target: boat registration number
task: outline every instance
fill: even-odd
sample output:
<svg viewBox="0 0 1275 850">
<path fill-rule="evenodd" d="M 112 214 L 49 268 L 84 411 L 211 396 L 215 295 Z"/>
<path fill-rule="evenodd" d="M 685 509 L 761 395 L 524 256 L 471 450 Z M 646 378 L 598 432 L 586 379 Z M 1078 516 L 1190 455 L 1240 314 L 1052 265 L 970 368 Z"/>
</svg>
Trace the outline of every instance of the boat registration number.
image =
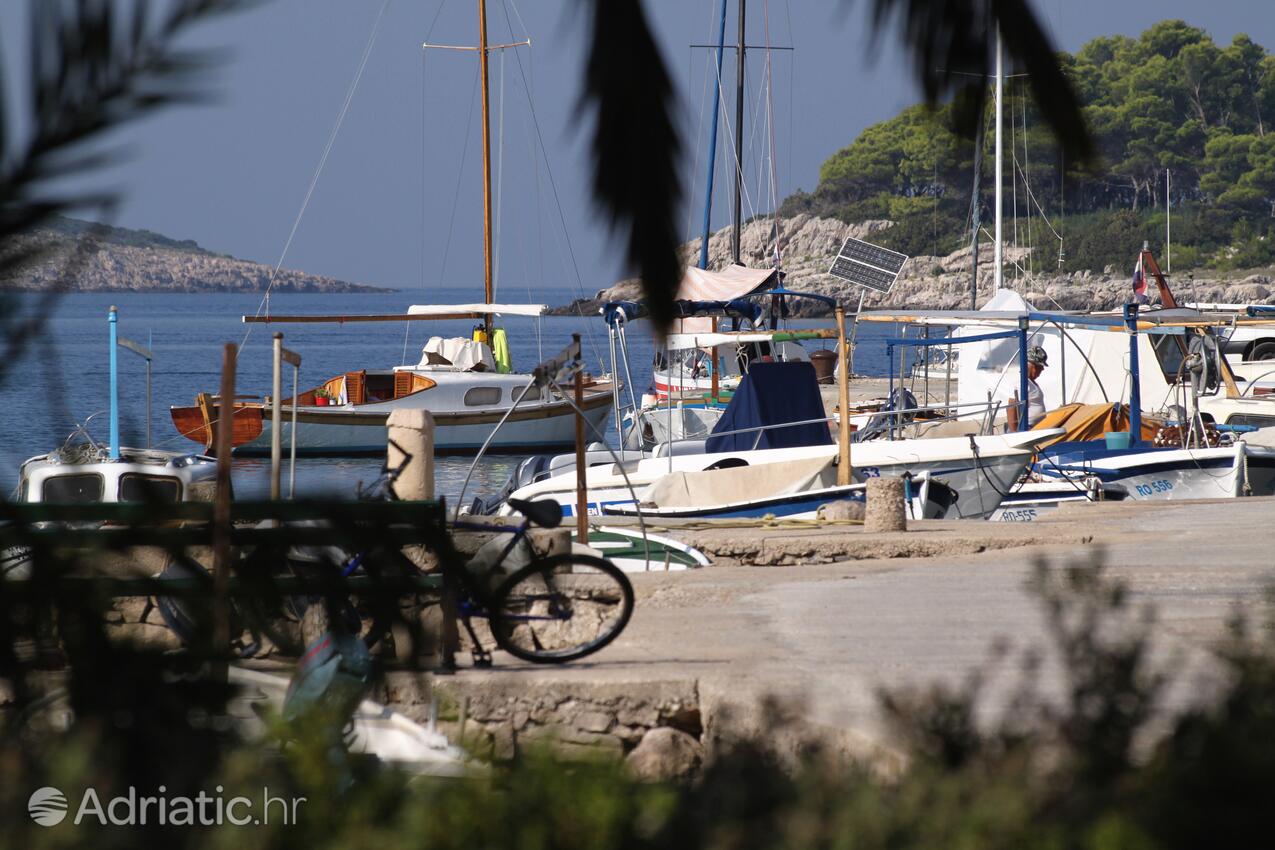
<svg viewBox="0 0 1275 850">
<path fill-rule="evenodd" d="M 1155 494 L 1168 492 L 1173 490 L 1174 486 L 1171 481 L 1164 479 L 1160 479 L 1144 484 L 1139 484 L 1135 486 L 1136 492 L 1141 496 L 1151 496 Z"/>
<path fill-rule="evenodd" d="M 1020 508 L 1018 509 L 1007 509 L 1002 511 L 1000 517 L 1000 521 L 1005 522 L 1030 522 L 1035 520 L 1038 515 L 1037 509 L 1031 508 Z"/>
</svg>

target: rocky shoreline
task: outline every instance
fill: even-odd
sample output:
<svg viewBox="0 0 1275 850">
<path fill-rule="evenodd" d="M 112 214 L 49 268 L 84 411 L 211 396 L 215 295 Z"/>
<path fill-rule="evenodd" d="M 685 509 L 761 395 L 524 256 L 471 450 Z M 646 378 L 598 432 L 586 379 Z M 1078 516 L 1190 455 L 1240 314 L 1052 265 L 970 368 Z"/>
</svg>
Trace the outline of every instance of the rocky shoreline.
<svg viewBox="0 0 1275 850">
<path fill-rule="evenodd" d="M 18 273 L 0 279 L 0 290 L 35 292 L 58 290 L 69 292 L 150 292 L 209 293 L 262 292 L 270 285 L 272 266 L 208 252 L 191 243 L 156 242 L 123 245 L 117 233 L 140 233 L 111 228 L 99 235 L 88 229 L 75 233 L 63 229 L 41 228 L 16 237 L 0 249 L 0 255 L 17 256 L 29 251 L 38 251 L 34 260 L 22 264 Z M 395 291 L 281 268 L 270 286 L 276 292 L 337 293 Z"/>
<path fill-rule="evenodd" d="M 858 303 L 859 288 L 826 273 L 833 259 L 847 236 L 872 241 L 872 235 L 890 226 L 890 222 L 881 220 L 850 224 L 803 214 L 781 221 L 780 249 L 787 287 L 831 296 L 853 308 Z M 1131 245 L 1129 268 L 1055 274 L 1025 273 L 1032 261 L 1029 249 L 1006 249 L 1005 284 L 1041 309 L 1102 310 L 1117 308 L 1128 300 L 1137 247 Z M 866 308 L 925 309 L 969 309 L 970 248 L 966 248 L 943 257 L 912 256 L 889 295 L 870 293 L 863 303 Z M 1212 303 L 1275 303 L 1275 268 L 1235 272 L 1201 271 L 1198 276 L 1173 275 L 1170 284 L 1180 301 Z M 741 233 L 741 256 L 746 265 L 763 268 L 773 263 L 773 220 L 766 218 L 748 222 Z M 594 298 L 579 300 L 551 311 L 555 314 L 595 314 L 606 301 L 640 297 L 638 280 L 630 279 L 598 292 Z M 979 251 L 978 305 L 985 303 L 993 293 L 992 246 L 984 243 Z M 713 234 L 709 242 L 709 268 L 724 268 L 729 258 L 730 232 L 728 227 Z M 698 258 L 700 239 L 684 244 L 683 253 L 689 263 Z M 799 315 L 819 315 L 812 301 L 798 305 Z"/>
</svg>

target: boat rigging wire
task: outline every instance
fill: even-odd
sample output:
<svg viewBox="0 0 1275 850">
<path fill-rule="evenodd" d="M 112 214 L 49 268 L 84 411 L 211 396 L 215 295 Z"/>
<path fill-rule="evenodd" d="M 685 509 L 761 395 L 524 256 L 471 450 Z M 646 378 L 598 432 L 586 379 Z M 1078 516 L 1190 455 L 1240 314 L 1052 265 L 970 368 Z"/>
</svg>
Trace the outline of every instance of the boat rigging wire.
<svg viewBox="0 0 1275 850">
<path fill-rule="evenodd" d="M 694 186 L 698 184 L 701 147 L 701 142 L 705 129 L 704 113 L 707 99 L 709 76 L 719 76 L 716 71 L 708 70 L 716 67 L 714 53 L 710 51 L 705 56 L 705 73 L 702 86 L 699 110 L 696 127 L 696 140 L 689 185 Z M 687 194 L 686 233 L 684 241 L 689 242 L 692 237 L 694 225 L 695 195 L 693 190 Z M 694 46 L 688 46 L 688 79 L 692 73 L 692 63 L 695 50 Z M 713 21 L 716 16 L 710 4 L 710 39 L 713 28 Z M 711 205 L 711 199 L 706 191 L 705 204 Z M 708 155 L 711 159 L 716 156 L 716 150 L 711 150 Z M 717 120 L 723 120 L 719 110 Z M 720 77 L 717 82 L 720 90 Z"/>
<path fill-rule="evenodd" d="M 359 64 L 355 74 L 348 89 L 343 103 L 293 223 L 280 256 L 269 276 L 266 289 L 255 315 L 260 316 L 264 310 L 269 315 L 269 298 L 274 281 L 285 259 L 320 178 L 362 77 L 376 40 L 384 14 L 392 0 L 384 0 L 375 19 Z M 246 345 L 254 326 L 250 324 L 239 347 Z"/>
<path fill-rule="evenodd" d="M 460 165 L 457 171 L 456 183 L 453 198 L 451 214 L 448 218 L 448 229 L 440 264 L 439 277 L 440 286 L 444 283 L 449 255 L 453 237 L 465 167 L 470 146 L 469 142 L 472 132 L 474 108 L 477 101 L 475 95 L 480 77 L 479 68 L 475 66 L 473 81 L 471 85 L 470 106 L 468 115 L 465 123 L 466 131 L 464 140 L 462 144 Z"/>
<path fill-rule="evenodd" d="M 782 253 L 780 247 L 780 240 L 782 233 L 780 214 L 780 204 L 778 196 L 778 179 L 775 155 L 776 150 L 773 101 L 773 74 L 769 14 L 769 0 L 763 0 L 766 78 L 765 86 L 769 143 L 769 155 L 771 195 L 774 206 L 773 219 L 773 249 L 775 268 L 782 266 Z"/>
<path fill-rule="evenodd" d="M 519 52 L 515 50 L 513 54 L 528 101 L 528 109 L 540 154 L 545 166 L 550 188 L 562 230 L 561 240 L 565 242 L 579 297 L 583 299 L 585 295 L 583 284 L 573 246 L 569 237 L 565 220 L 565 216 L 543 139 L 543 135 L 534 107 L 531 86 Z M 592 322 L 585 322 L 584 330 L 594 357 L 598 363 L 600 372 L 605 370 L 601 350 L 598 344 Z M 514 15 L 522 28 L 526 29 L 516 3 L 511 1 L 501 4 L 509 29 L 513 31 L 512 22 L 509 16 L 509 6 L 513 6 Z M 582 309 L 578 307 L 576 311 L 581 319 L 586 319 Z M 560 238 L 555 229 L 555 241 Z"/>
</svg>

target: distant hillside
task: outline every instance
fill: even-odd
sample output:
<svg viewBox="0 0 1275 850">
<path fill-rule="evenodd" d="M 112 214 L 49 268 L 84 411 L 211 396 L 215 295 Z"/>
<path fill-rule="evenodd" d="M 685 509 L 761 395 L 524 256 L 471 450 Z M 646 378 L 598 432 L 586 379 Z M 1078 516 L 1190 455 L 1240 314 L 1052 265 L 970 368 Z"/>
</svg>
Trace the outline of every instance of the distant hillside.
<svg viewBox="0 0 1275 850">
<path fill-rule="evenodd" d="M 894 223 L 884 219 L 851 224 L 802 214 L 781 221 L 779 247 L 788 288 L 829 295 L 853 309 L 859 298 L 859 288 L 826 272 L 847 236 L 878 243 Z M 1088 309 L 1114 309 L 1130 300 L 1132 270 L 1140 244 L 1129 249 L 1120 263 L 1093 271 L 1058 272 L 1047 269 L 1031 276 L 1014 271 L 1032 266 L 1031 252 L 1023 248 L 1007 248 L 1005 283 L 1039 308 Z M 965 309 L 969 306 L 970 248 L 964 247 L 942 256 L 919 255 L 911 257 L 889 295 L 870 294 L 864 301 L 867 308 L 886 307 L 913 309 Z M 1175 275 L 1170 283 L 1176 295 L 1184 301 L 1224 303 L 1275 303 L 1275 268 L 1255 268 L 1246 270 L 1203 272 L 1195 276 Z M 759 218 L 748 222 L 741 234 L 741 258 L 744 264 L 759 269 L 774 264 L 773 219 Z M 642 298 L 639 281 L 626 279 L 592 297 L 553 310 L 556 314 L 592 316 L 606 301 Z M 980 248 L 978 303 L 984 304 L 993 292 L 993 245 L 985 241 Z M 712 234 L 709 243 L 709 268 L 721 269 L 730 263 L 730 228 Z M 813 301 L 794 299 L 794 306 L 799 315 L 819 315 L 825 308 Z M 684 244 L 682 257 L 691 264 L 699 258 L 699 239 Z"/>
<path fill-rule="evenodd" d="M 1037 273 L 1100 271 L 1109 264 L 1122 268 L 1145 239 L 1159 253 L 1164 245 L 1166 192 L 1172 211 L 1173 270 L 1206 269 L 1233 271 L 1275 264 L 1275 56 L 1241 33 L 1228 45 L 1216 44 L 1206 31 L 1177 20 L 1159 22 L 1136 38 L 1121 35 L 1097 38 L 1059 59 L 1072 80 L 1103 161 L 1097 173 L 1085 173 L 1064 162 L 1021 77 L 1006 82 L 1004 148 L 1006 240 L 1021 248 L 1035 247 Z M 790 196 L 780 210 L 785 219 L 804 214 L 851 223 L 887 219 L 893 224 L 877 236 L 881 243 L 911 255 L 945 255 L 969 244 L 974 145 L 950 131 L 950 108 L 913 106 L 891 119 L 865 129 L 853 143 L 830 156 L 821 168 L 817 189 Z M 983 226 L 990 231 L 994 188 L 992 112 L 989 104 L 981 186 Z"/>
<path fill-rule="evenodd" d="M 272 266 L 209 252 L 192 240 L 175 240 L 150 231 L 104 226 L 59 216 L 47 226 L 35 229 L 0 246 L 1 253 L 30 253 L 31 258 L 14 277 L 0 278 L 0 290 L 41 291 L 63 286 L 66 291 L 239 292 L 264 291 L 269 283 Z M 282 268 L 274 279 L 273 290 L 280 292 L 348 292 L 388 290 Z"/>
</svg>

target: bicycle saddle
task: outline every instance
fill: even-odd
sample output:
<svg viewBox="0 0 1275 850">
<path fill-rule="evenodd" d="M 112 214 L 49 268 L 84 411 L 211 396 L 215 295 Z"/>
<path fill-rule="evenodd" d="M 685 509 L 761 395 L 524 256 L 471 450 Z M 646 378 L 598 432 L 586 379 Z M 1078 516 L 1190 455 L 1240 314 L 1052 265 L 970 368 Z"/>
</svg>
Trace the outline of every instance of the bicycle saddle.
<svg viewBox="0 0 1275 850">
<path fill-rule="evenodd" d="M 509 498 L 508 505 L 521 513 L 535 525 L 545 528 L 554 528 L 560 525 L 563 517 L 561 504 L 551 499 L 533 501 L 514 498 Z"/>
</svg>

